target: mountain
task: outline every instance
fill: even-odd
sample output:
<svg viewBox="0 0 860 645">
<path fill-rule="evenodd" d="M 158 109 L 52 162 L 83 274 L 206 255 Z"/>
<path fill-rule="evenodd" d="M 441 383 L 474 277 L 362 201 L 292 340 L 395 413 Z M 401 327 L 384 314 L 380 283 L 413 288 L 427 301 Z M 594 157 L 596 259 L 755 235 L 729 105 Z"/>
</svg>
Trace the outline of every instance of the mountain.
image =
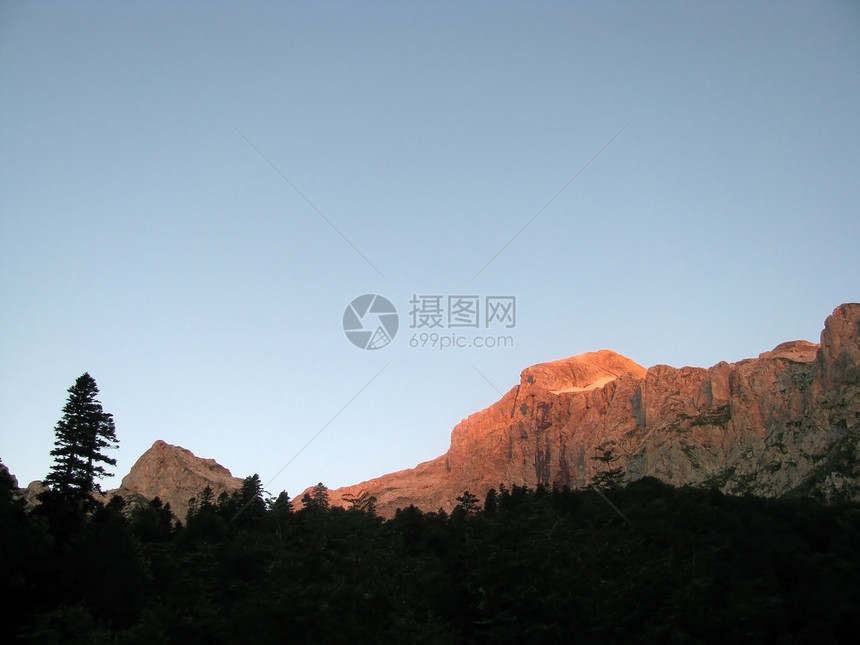
<svg viewBox="0 0 860 645">
<path fill-rule="evenodd" d="M 375 496 L 379 513 L 388 518 L 399 508 L 414 505 L 425 511 L 452 510 L 465 490 L 482 498 L 490 488 L 507 485 L 584 487 L 607 469 L 619 470 L 631 481 L 650 475 L 673 485 L 710 485 L 732 494 L 750 493 L 771 497 L 806 493 L 827 501 L 860 500 L 860 304 L 842 304 L 827 319 L 818 344 L 800 340 L 783 343 L 755 358 L 705 368 L 658 365 L 647 369 L 614 351 L 602 350 L 525 368 L 518 384 L 493 405 L 464 419 L 453 429 L 448 452 L 430 462 L 328 492 L 333 505 L 347 506 L 346 497 Z M 212 459 L 198 458 L 190 450 L 158 440 L 138 460 L 114 492 L 131 500 L 161 498 L 183 520 L 190 500 L 209 485 L 214 497 L 241 488 L 242 481 Z M 19 493 L 32 504 L 42 485 L 35 481 Z"/>
<path fill-rule="evenodd" d="M 391 517 L 396 509 L 413 504 L 423 510 L 451 510 L 466 489 L 482 498 L 490 488 L 505 484 L 583 487 L 610 466 L 621 469 L 630 481 L 650 475 L 673 485 L 710 485 L 732 494 L 752 493 L 768 497 L 807 493 L 829 501 L 860 499 L 860 304 L 842 304 L 827 319 L 818 345 L 803 340 L 783 343 L 756 358 L 704 368 L 658 365 L 647 369 L 608 349 L 533 366 L 523 370 L 519 383 L 493 405 L 466 418 L 453 429 L 448 453 L 418 466 L 329 492 L 333 504 L 346 505 L 342 498 L 367 493 L 376 497 L 380 514 Z"/>
<path fill-rule="evenodd" d="M 119 488 L 106 493 L 107 498 L 117 493 L 129 500 L 142 498 L 150 500 L 158 496 L 162 502 L 169 503 L 175 515 L 184 520 L 187 513 L 189 500 L 198 495 L 208 486 L 213 492 L 213 500 L 223 492 L 231 492 L 241 487 L 243 480 L 232 476 L 229 470 L 212 459 L 196 457 L 190 450 L 158 440 L 137 461 L 123 479 Z"/>
</svg>

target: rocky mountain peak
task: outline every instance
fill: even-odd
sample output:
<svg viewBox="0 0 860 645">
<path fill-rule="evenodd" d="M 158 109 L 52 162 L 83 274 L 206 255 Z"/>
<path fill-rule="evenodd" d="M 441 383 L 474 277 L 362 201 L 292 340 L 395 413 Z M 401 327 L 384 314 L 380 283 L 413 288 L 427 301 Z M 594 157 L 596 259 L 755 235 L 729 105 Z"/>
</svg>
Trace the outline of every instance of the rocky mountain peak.
<svg viewBox="0 0 860 645">
<path fill-rule="evenodd" d="M 820 349 L 818 360 L 821 376 L 822 385 L 831 389 L 845 385 L 857 387 L 860 382 L 860 303 L 842 304 L 826 319 L 824 329 L 821 334 Z"/>
<path fill-rule="evenodd" d="M 658 365 L 647 369 L 609 349 L 527 367 L 517 385 L 489 407 L 466 418 L 453 429 L 448 453 L 419 466 L 330 492 L 332 503 L 366 492 L 376 497 L 381 514 L 391 516 L 398 507 L 413 504 L 424 510 L 451 510 L 465 489 L 482 498 L 489 488 L 505 484 L 583 487 L 608 466 L 596 457 L 609 450 L 630 481 L 651 475 L 673 485 L 711 485 L 731 494 L 749 492 L 761 495 L 811 494 L 827 500 L 860 499 L 860 304 L 842 304 L 827 318 L 819 345 L 803 340 L 785 342 L 755 358 L 705 368 Z"/>
<path fill-rule="evenodd" d="M 811 362 L 816 360 L 819 348 L 819 345 L 806 340 L 797 340 L 795 341 L 790 341 L 779 344 L 774 349 L 759 355 L 759 359 L 784 359 L 799 362 Z"/>
<path fill-rule="evenodd" d="M 535 386 L 555 393 L 584 391 L 602 386 L 625 373 L 641 378 L 645 375 L 646 369 L 629 358 L 610 350 L 603 349 L 599 351 L 586 353 L 559 360 L 538 364 L 527 368 L 521 372 L 521 387 Z"/>
<path fill-rule="evenodd" d="M 214 459 L 197 457 L 190 450 L 169 444 L 158 439 L 137 461 L 122 481 L 119 489 L 108 493 L 117 493 L 128 498 L 141 497 L 150 500 L 158 496 L 163 502 L 169 502 L 176 516 L 183 520 L 187 513 L 189 500 L 197 495 L 208 486 L 212 489 L 215 499 L 223 492 L 231 492 L 241 487 L 242 479 L 234 477 L 228 469 L 217 463 Z"/>
</svg>

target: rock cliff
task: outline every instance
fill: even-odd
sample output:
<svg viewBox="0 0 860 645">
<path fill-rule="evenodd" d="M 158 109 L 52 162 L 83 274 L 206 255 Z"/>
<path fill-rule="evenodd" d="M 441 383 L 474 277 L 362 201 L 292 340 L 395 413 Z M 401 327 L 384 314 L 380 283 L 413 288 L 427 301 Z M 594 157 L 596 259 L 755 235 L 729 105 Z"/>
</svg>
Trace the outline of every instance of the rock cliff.
<svg viewBox="0 0 860 645">
<path fill-rule="evenodd" d="M 198 495 L 209 485 L 216 499 L 223 492 L 231 492 L 241 487 L 242 479 L 233 477 L 229 470 L 212 459 L 198 458 L 189 450 L 158 440 L 137 461 L 123 479 L 119 488 L 106 493 L 107 498 L 116 492 L 129 500 L 140 498 L 150 500 L 158 496 L 162 502 L 169 503 L 175 515 L 183 521 L 187 513 L 189 500 Z"/>
<path fill-rule="evenodd" d="M 609 466 L 595 457 L 609 454 L 630 481 L 651 475 L 673 485 L 713 485 L 728 493 L 752 493 L 768 496 L 809 493 L 830 501 L 860 497 L 860 304 L 843 304 L 827 318 L 819 346 L 807 341 L 786 342 L 756 358 L 704 368 L 658 365 L 647 369 L 618 354 L 605 350 L 526 368 L 517 384 L 495 404 L 465 419 L 454 428 L 447 454 L 419 466 L 330 492 L 332 503 L 341 503 L 342 497 L 367 492 L 377 497 L 380 514 L 391 516 L 397 508 L 413 504 L 425 510 L 452 509 L 465 489 L 483 498 L 488 488 L 514 484 L 583 487 Z"/>
</svg>

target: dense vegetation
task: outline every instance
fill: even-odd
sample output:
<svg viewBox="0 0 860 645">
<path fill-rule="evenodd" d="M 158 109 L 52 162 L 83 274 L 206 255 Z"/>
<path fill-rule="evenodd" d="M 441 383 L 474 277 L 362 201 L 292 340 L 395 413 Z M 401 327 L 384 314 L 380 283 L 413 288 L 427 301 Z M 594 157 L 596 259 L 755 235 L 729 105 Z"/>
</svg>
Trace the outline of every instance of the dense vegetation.
<svg viewBox="0 0 860 645">
<path fill-rule="evenodd" d="M 27 511 L 4 473 L 0 488 L 0 574 L 6 593 L 1 640 L 40 643 L 375 643 L 758 642 L 801 643 L 854 642 L 860 627 L 860 506 L 826 507 L 807 499 L 773 500 L 727 497 L 715 491 L 671 488 L 651 478 L 605 491 L 606 501 L 594 490 L 503 489 L 489 494 L 482 504 L 466 493 L 452 514 L 405 509 L 387 522 L 373 514 L 372 498 L 354 498 L 352 509 L 329 508 L 327 492 L 321 485 L 293 511 L 286 494 L 268 500 L 256 476 L 247 478 L 241 491 L 215 499 L 205 491 L 182 524 L 157 500 L 128 507 L 118 498 L 86 511 L 79 522 L 52 523 L 43 511 Z"/>
</svg>

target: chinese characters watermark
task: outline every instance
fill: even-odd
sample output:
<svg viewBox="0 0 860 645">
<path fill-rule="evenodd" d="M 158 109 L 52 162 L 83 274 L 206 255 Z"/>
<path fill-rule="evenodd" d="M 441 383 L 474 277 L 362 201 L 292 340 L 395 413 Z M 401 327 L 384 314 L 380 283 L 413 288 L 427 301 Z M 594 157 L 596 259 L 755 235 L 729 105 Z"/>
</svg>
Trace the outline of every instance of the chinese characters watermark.
<svg viewBox="0 0 860 645">
<path fill-rule="evenodd" d="M 413 294 L 409 302 L 410 329 L 461 328 L 487 329 L 493 327 L 514 328 L 516 324 L 516 296 L 445 295 Z"/>
</svg>

